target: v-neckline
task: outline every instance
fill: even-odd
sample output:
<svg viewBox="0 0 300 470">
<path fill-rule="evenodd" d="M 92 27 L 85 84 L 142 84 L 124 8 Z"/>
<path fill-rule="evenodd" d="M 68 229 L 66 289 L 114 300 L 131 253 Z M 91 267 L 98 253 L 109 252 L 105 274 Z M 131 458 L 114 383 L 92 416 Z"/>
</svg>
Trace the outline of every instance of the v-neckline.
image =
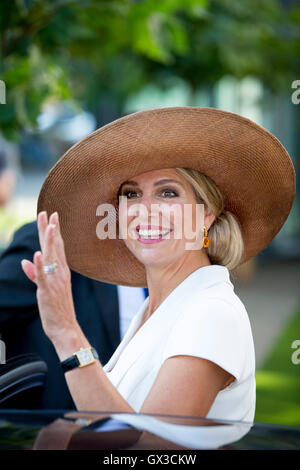
<svg viewBox="0 0 300 470">
<path fill-rule="evenodd" d="M 133 340 L 133 339 L 139 331 L 148 321 L 151 317 L 151 316 L 145 321 L 142 324 L 142 321 L 146 311 L 147 311 L 149 303 L 147 303 L 144 310 L 143 311 L 142 317 L 141 317 L 139 325 L 137 327 L 130 338 L 126 345 L 131 341 Z"/>
<path fill-rule="evenodd" d="M 143 318 L 144 314 L 147 309 L 149 305 L 149 295 L 144 301 L 139 312 L 133 317 L 132 322 L 129 327 L 122 341 L 110 360 L 114 357 L 118 349 L 120 348 L 119 353 L 117 358 L 114 363 L 111 369 L 106 372 L 112 373 L 115 367 L 118 362 L 120 356 L 128 346 L 139 331 L 148 321 L 152 317 L 149 317 L 141 326 L 141 322 Z M 120 346 L 122 345 L 122 349 Z"/>
<path fill-rule="evenodd" d="M 228 282 L 233 287 L 232 283 L 230 282 L 228 270 L 226 267 L 218 265 L 208 265 L 210 266 L 201 267 L 194 271 L 176 286 L 171 292 L 161 303 L 157 308 L 145 322 L 141 324 L 145 312 L 149 305 L 149 295 L 145 300 L 137 314 L 133 318 L 131 323 L 123 339 L 108 362 L 104 367 L 110 366 L 110 362 L 112 362 L 112 369 L 105 371 L 108 373 L 113 373 L 121 355 L 131 346 L 133 341 L 136 342 L 136 337 L 140 338 L 141 331 L 145 331 L 145 326 L 151 325 L 153 321 L 159 317 L 159 312 L 165 309 L 166 305 L 170 310 L 173 303 L 178 304 L 186 294 L 186 287 L 195 284 L 199 290 L 220 282 Z"/>
</svg>

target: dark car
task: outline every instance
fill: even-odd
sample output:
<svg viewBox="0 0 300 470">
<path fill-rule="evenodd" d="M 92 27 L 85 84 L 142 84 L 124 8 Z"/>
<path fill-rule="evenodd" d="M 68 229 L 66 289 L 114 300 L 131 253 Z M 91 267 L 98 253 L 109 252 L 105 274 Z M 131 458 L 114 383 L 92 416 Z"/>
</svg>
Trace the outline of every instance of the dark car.
<svg viewBox="0 0 300 470">
<path fill-rule="evenodd" d="M 263 449 L 290 450 L 300 449 L 300 428 L 259 423 L 252 423 L 233 421 L 216 420 L 198 417 L 135 413 L 87 412 L 80 412 L 72 410 L 55 410 L 21 409 L 39 395 L 43 389 L 47 373 L 47 365 L 38 355 L 26 354 L 11 359 L 1 366 L 0 381 L 0 450 L 60 450 L 64 449 L 73 450 L 150 450 L 237 450 Z"/>
<path fill-rule="evenodd" d="M 133 451 L 144 450 L 273 450 L 300 450 L 300 428 L 259 423 L 250 423 L 230 421 L 218 421 L 203 418 L 165 415 L 158 414 L 87 412 L 70 411 L 9 410 L 2 409 L 0 413 L 0 450 L 60 450 L 64 449 L 73 450 L 129 450 Z"/>
</svg>

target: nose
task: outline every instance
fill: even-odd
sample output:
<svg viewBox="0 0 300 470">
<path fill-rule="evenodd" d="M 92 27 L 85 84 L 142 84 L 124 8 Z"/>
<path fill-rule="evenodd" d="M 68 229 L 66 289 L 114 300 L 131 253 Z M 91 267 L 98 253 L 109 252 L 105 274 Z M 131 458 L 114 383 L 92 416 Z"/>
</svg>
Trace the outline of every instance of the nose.
<svg viewBox="0 0 300 470">
<path fill-rule="evenodd" d="M 153 225 L 154 224 L 159 225 L 161 221 L 162 215 L 162 210 L 161 205 L 151 194 L 149 195 L 144 194 L 141 198 L 137 199 L 136 202 L 138 209 L 140 220 L 145 224 Z"/>
</svg>

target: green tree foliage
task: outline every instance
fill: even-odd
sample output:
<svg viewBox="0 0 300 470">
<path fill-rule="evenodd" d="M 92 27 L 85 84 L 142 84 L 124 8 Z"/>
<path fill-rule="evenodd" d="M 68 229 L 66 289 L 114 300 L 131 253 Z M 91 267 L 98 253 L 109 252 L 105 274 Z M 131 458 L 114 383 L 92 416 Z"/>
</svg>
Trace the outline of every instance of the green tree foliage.
<svg viewBox="0 0 300 470">
<path fill-rule="evenodd" d="M 67 99 L 78 106 L 83 106 L 94 112 L 101 122 L 101 104 L 109 101 L 111 108 L 115 102 L 116 115 L 120 114 L 125 97 L 149 83 L 155 83 L 163 88 L 167 86 L 167 78 L 171 76 L 182 77 L 194 91 L 205 84 L 213 84 L 226 73 L 240 78 L 249 75 L 259 77 L 270 89 L 289 88 L 291 80 L 296 79 L 299 68 L 299 34 L 300 8 L 291 5 L 288 10 L 277 0 L 162 0 L 0 0 L 0 79 L 5 81 L 7 93 L 6 106 L 0 105 L 0 128 L 9 139 L 17 138 L 21 129 L 35 129 L 38 116 L 45 102 Z"/>
</svg>

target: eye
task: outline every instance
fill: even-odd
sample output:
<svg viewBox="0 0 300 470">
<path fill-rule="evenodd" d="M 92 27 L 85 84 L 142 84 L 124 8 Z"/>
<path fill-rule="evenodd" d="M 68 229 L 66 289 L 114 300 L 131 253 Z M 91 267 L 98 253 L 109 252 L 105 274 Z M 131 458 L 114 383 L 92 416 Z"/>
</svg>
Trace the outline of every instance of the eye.
<svg viewBox="0 0 300 470">
<path fill-rule="evenodd" d="M 121 191 L 121 195 L 126 197 L 130 199 L 131 199 L 130 194 L 136 194 L 136 191 L 132 190 L 126 190 L 122 192 Z"/>
<path fill-rule="evenodd" d="M 165 197 L 174 197 L 178 196 L 178 193 L 174 190 L 170 188 L 167 188 L 159 191 L 162 194 L 167 194 L 167 196 Z M 121 192 L 121 195 L 127 197 L 128 199 L 132 199 L 132 194 L 135 195 L 138 193 L 134 190 L 128 189 Z M 173 196 L 172 195 L 170 196 L 170 194 L 173 194 Z"/>
<path fill-rule="evenodd" d="M 163 193 L 168 193 L 168 194 L 172 193 L 176 196 L 172 196 L 170 197 L 174 197 L 178 196 L 177 192 L 174 190 L 170 189 L 166 189 L 161 192 Z M 168 195 L 167 197 L 169 197 Z"/>
</svg>

